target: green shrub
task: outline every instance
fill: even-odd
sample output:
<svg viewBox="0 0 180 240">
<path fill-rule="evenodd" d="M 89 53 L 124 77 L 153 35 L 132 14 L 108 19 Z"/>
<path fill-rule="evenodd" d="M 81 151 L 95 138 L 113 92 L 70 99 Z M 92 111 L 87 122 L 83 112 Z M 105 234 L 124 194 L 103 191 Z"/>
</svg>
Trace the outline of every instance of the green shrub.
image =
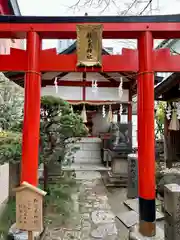
<svg viewBox="0 0 180 240">
<path fill-rule="evenodd" d="M 3 212 L 1 217 L 0 220 L 0 236 L 5 237 L 3 238 L 2 239 L 5 239 L 6 235 L 7 236 L 9 228 L 11 227 L 11 225 L 15 223 L 16 215 L 16 208 L 15 199 L 10 199 L 8 202 L 6 207 L 5 208 L 4 212 Z M 0 238 L 0 239 L 2 238 L 1 237 Z"/>
</svg>

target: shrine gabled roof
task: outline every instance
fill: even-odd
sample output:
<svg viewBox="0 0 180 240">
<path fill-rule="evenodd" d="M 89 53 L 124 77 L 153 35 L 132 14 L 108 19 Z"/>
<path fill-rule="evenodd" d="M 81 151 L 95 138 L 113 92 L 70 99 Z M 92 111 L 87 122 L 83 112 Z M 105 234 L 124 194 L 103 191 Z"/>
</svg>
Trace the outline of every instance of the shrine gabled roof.
<svg viewBox="0 0 180 240">
<path fill-rule="evenodd" d="M 168 94 L 172 89 L 174 94 L 178 94 L 177 90 L 179 89 L 180 77 L 180 72 L 175 72 L 170 75 L 162 80 L 161 82 L 156 85 L 155 90 L 155 99 L 158 100 L 166 100 L 172 98 L 177 96 L 171 96 Z M 170 40 L 165 40 L 160 43 L 157 48 L 162 48 L 166 47 L 171 49 L 175 43 L 176 44 L 179 40 L 180 39 L 168 39 Z M 168 97 L 167 94 L 169 95 Z M 166 95 L 166 98 L 165 96 Z"/>
<path fill-rule="evenodd" d="M 10 7 L 11 8 L 14 15 L 17 16 L 21 16 L 21 14 L 18 2 L 16 1 L 18 0 L 9 0 L 8 3 Z"/>
<path fill-rule="evenodd" d="M 169 100 L 176 97 L 174 93 L 174 96 L 170 95 L 165 97 L 165 99 L 163 95 L 167 95 L 167 93 L 174 89 L 174 91 L 178 93 L 179 92 L 179 88 L 178 86 L 180 82 L 180 72 L 175 72 L 173 73 L 158 84 L 157 85 L 155 88 L 155 100 Z M 179 95 L 180 97 L 180 94 Z"/>
<path fill-rule="evenodd" d="M 76 48 L 76 41 L 66 49 L 59 53 L 62 54 L 73 54 L 71 53 L 75 52 Z M 102 54 L 105 55 L 110 55 L 108 51 L 106 51 L 103 47 L 102 52 Z"/>
</svg>

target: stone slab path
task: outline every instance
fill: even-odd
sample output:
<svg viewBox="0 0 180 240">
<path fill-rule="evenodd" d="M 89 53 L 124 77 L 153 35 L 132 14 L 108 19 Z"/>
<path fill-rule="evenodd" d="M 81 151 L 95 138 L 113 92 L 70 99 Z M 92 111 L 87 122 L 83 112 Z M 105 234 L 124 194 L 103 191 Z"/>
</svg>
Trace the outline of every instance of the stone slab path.
<svg viewBox="0 0 180 240">
<path fill-rule="evenodd" d="M 121 212 L 116 215 L 119 220 L 125 224 L 127 228 L 129 228 L 133 226 L 138 223 L 139 223 L 139 203 L 138 198 L 134 199 L 129 199 L 125 201 L 124 202 L 125 205 L 129 207 L 129 210 L 125 211 L 126 212 Z M 161 208 L 161 202 L 158 200 L 156 200 L 156 221 L 159 221 L 164 220 L 164 213 L 162 213 Z"/>
<path fill-rule="evenodd" d="M 74 217 L 70 221 L 67 227 L 61 227 L 51 230 L 45 240 L 68 240 L 72 239 L 77 240 L 91 240 L 95 239 L 112 240 L 123 239 L 119 237 L 119 230 L 116 225 L 116 221 L 115 214 L 112 212 L 111 207 L 108 201 L 107 190 L 104 185 L 101 178 L 101 173 L 93 171 L 83 172 L 78 171 L 76 175 L 77 180 L 80 184 L 80 190 L 78 195 L 74 195 L 75 206 L 76 213 Z"/>
</svg>

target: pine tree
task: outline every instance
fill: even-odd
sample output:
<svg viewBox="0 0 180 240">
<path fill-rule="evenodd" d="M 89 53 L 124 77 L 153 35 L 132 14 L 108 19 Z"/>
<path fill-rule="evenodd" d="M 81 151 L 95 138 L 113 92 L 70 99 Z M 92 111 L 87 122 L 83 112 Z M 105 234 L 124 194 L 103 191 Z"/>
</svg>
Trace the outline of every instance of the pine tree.
<svg viewBox="0 0 180 240">
<path fill-rule="evenodd" d="M 44 96 L 41 100 L 41 126 L 40 153 L 40 157 L 41 161 L 44 165 L 44 190 L 47 191 L 48 189 L 48 179 L 49 167 L 52 162 L 61 166 L 62 162 L 66 162 L 67 163 L 71 162 L 73 154 L 77 149 L 73 144 L 81 137 L 87 135 L 87 129 L 83 123 L 81 116 L 73 112 L 69 104 L 62 99 L 51 96 Z"/>
</svg>

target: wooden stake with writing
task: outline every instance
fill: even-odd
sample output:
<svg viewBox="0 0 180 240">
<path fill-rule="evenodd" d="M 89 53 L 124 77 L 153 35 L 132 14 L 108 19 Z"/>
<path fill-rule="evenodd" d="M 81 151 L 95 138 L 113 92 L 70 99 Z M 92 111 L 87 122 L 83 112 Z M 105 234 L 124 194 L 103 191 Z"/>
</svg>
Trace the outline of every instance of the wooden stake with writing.
<svg viewBox="0 0 180 240">
<path fill-rule="evenodd" d="M 28 240 L 34 240 L 33 233 L 32 231 L 28 231 Z"/>
<path fill-rule="evenodd" d="M 16 193 L 16 227 L 21 230 L 29 232 L 28 233 L 28 240 L 34 240 L 34 236 L 33 232 L 37 232 L 41 233 L 43 229 L 43 197 L 47 194 L 44 191 L 34 186 L 33 186 L 26 182 L 23 182 L 20 187 L 19 187 L 15 189 Z"/>
</svg>

